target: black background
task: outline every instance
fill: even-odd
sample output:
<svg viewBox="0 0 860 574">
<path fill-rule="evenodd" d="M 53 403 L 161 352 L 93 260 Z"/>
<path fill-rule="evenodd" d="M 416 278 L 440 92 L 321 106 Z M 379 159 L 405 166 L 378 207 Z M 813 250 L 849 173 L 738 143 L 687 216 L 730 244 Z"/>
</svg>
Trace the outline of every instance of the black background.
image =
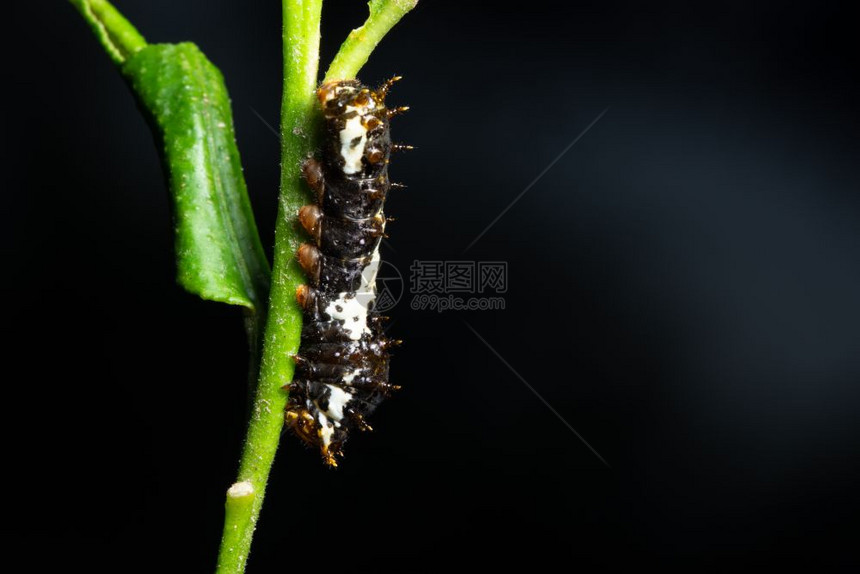
<svg viewBox="0 0 860 574">
<path fill-rule="evenodd" d="M 390 99 L 413 110 L 394 124 L 395 137 L 419 148 L 391 164 L 393 177 L 410 185 L 389 199 L 391 243 L 384 256 L 407 276 L 411 260 L 504 260 L 510 264 L 505 311 L 439 312 L 410 310 L 407 294 L 394 311 L 394 335 L 407 341 L 393 362 L 392 378 L 405 389 L 373 419 L 378 432 L 352 440 L 341 468 L 330 472 L 291 436 L 282 441 L 248 572 L 336 568 L 406 572 L 560 559 L 563 568 L 684 563 L 697 566 L 856 565 L 860 431 L 860 230 L 857 41 L 848 2 L 528 2 L 517 8 L 495 3 L 423 1 L 382 43 L 361 76 L 374 85 L 395 72 L 405 76 Z M 22 36 L 7 46 L 2 241 L 3 256 L 5 477 L 13 482 L 4 531 L 25 536 L 20 551 L 34 571 L 48 561 L 88 571 L 212 571 L 220 535 L 224 491 L 234 478 L 246 416 L 245 347 L 239 310 L 190 297 L 174 284 L 167 196 L 151 135 L 124 83 L 70 5 L 33 3 L 5 19 Z M 232 97 L 239 145 L 265 246 L 271 246 L 278 184 L 278 141 L 252 110 L 277 126 L 280 97 L 280 15 L 278 2 L 116 1 L 149 41 L 195 41 L 224 74 Z M 323 25 L 323 66 L 367 12 L 363 2 L 327 2 Z M 605 116 L 464 255 L 463 249 L 605 108 Z M 466 320 L 608 461 L 609 469 L 467 328 Z"/>
</svg>

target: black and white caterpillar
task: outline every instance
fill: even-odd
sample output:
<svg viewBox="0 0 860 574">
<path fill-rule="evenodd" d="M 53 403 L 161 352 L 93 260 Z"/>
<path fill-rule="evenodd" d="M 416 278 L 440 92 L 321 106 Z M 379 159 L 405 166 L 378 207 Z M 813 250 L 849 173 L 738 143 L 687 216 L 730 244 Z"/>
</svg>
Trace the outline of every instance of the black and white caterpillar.
<svg viewBox="0 0 860 574">
<path fill-rule="evenodd" d="M 409 147 L 391 143 L 388 119 L 408 108 L 386 108 L 385 101 L 388 90 L 399 77 L 394 77 L 377 90 L 369 89 L 356 80 L 327 82 L 317 92 L 324 120 L 324 134 L 320 157 L 307 160 L 303 166 L 304 177 L 316 195 L 317 203 L 302 207 L 297 215 L 301 224 L 314 241 L 300 246 L 297 253 L 298 261 L 307 274 L 309 285 L 300 285 L 295 295 L 305 314 L 294 380 L 288 387 L 289 399 L 285 415 L 286 425 L 307 444 L 319 449 L 326 464 L 334 466 L 351 431 L 371 429 L 365 420 L 390 393 L 399 387 L 388 383 L 389 349 L 400 342 L 384 338 L 381 325 L 385 318 L 374 312 L 376 274 L 380 264 L 379 246 L 386 226 L 383 204 L 392 185 L 388 178 L 388 163 L 392 150 Z"/>
</svg>

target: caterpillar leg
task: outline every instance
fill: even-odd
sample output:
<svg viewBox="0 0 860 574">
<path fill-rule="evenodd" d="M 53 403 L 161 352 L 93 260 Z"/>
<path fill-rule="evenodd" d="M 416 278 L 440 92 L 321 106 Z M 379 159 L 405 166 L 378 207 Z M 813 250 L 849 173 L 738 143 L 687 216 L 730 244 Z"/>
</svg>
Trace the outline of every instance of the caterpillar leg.
<svg viewBox="0 0 860 574">
<path fill-rule="evenodd" d="M 324 446 L 321 448 L 324 461 L 329 467 L 335 468 L 338 466 L 337 461 L 337 456 L 343 456 L 341 451 L 339 447 L 334 447 L 333 445 L 328 447 Z"/>
<path fill-rule="evenodd" d="M 304 442 L 309 445 L 316 444 L 317 431 L 316 426 L 316 422 L 311 414 L 306 408 L 291 404 L 285 411 L 285 426 L 290 429 Z"/>
<path fill-rule="evenodd" d="M 322 210 L 316 205 L 310 204 L 300 208 L 298 212 L 298 218 L 301 225 L 319 246 L 321 235 L 321 223 L 323 215 Z"/>
<path fill-rule="evenodd" d="M 300 265 L 314 285 L 319 283 L 321 263 L 321 255 L 318 248 L 311 244 L 307 243 L 303 243 L 297 250 L 297 258 Z"/>
<path fill-rule="evenodd" d="M 317 195 L 318 203 L 321 203 L 325 191 L 323 165 L 317 158 L 306 158 L 301 167 L 303 176 L 310 187 Z"/>
</svg>

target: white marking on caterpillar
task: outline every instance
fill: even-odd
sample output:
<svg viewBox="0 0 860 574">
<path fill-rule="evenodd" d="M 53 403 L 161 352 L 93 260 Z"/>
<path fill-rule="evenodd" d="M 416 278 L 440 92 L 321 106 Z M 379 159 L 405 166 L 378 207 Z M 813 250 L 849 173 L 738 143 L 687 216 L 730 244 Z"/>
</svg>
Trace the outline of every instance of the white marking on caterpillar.
<svg viewBox="0 0 860 574">
<path fill-rule="evenodd" d="M 355 293 L 346 292 L 338 293 L 338 297 L 330 302 L 325 309 L 325 312 L 333 319 L 343 322 L 343 328 L 351 340 L 359 340 L 364 333 L 371 334 L 367 322 L 368 306 L 358 299 Z"/>
<path fill-rule="evenodd" d="M 381 257 L 379 251 L 379 246 L 377 245 L 367 266 L 363 269 L 361 285 L 358 293 L 364 293 L 372 291 L 375 298 L 375 286 L 377 275 L 381 262 Z"/>
<path fill-rule="evenodd" d="M 361 368 L 357 368 L 342 377 L 343 382 L 347 385 L 352 385 L 355 378 L 361 374 Z"/>
<path fill-rule="evenodd" d="M 345 122 L 345 126 L 339 133 L 341 147 L 340 154 L 344 161 L 343 172 L 349 175 L 360 172 L 362 168 L 362 158 L 364 154 L 367 141 L 367 130 L 362 121 L 362 109 L 352 106 L 346 106 L 346 112 L 348 113 L 353 111 L 357 112 L 355 116 L 349 119 Z M 355 139 L 359 141 L 354 144 Z"/>
<path fill-rule="evenodd" d="M 334 430 L 333 426 L 323 412 L 319 412 L 318 417 L 317 416 L 320 427 L 319 433 L 324 446 L 327 448 L 331 444 L 331 440 Z"/>
<path fill-rule="evenodd" d="M 344 418 L 343 410 L 345 407 L 354 396 L 350 393 L 346 392 L 337 386 L 326 384 L 330 392 L 328 407 L 326 413 L 327 417 L 339 423 Z"/>
<path fill-rule="evenodd" d="M 343 329 L 351 340 L 359 340 L 363 334 L 372 334 L 367 321 L 368 312 L 372 309 L 376 296 L 376 290 L 375 286 L 378 270 L 381 263 L 381 258 L 378 245 L 369 262 L 362 271 L 361 285 L 356 293 L 342 292 L 326 306 L 325 311 L 333 320 L 343 321 Z"/>
</svg>

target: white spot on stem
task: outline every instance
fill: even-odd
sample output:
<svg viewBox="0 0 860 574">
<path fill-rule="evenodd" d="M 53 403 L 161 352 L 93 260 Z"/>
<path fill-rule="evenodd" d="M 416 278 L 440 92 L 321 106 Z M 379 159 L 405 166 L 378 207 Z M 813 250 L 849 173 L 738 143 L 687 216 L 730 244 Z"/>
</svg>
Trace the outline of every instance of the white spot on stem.
<svg viewBox="0 0 860 574">
<path fill-rule="evenodd" d="M 252 483 L 248 480 L 235 483 L 228 489 L 227 496 L 231 498 L 241 498 L 253 495 L 255 491 Z"/>
</svg>

